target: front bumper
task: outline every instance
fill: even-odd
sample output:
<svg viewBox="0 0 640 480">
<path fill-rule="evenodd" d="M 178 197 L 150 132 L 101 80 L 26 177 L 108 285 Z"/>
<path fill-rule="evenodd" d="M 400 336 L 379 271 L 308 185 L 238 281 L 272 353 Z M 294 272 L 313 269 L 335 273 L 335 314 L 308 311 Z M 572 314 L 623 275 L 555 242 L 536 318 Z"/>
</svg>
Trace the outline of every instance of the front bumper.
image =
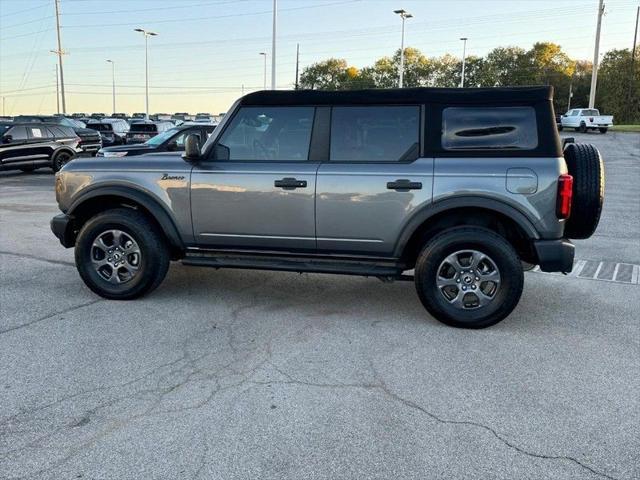
<svg viewBox="0 0 640 480">
<path fill-rule="evenodd" d="M 556 240 L 537 240 L 533 243 L 537 256 L 540 270 L 544 272 L 559 272 L 568 273 L 572 271 L 575 252 L 575 247 L 568 239 L 558 239 Z"/>
<path fill-rule="evenodd" d="M 50 226 L 53 233 L 59 240 L 62 245 L 67 248 L 73 247 L 75 244 L 75 233 L 73 223 L 73 217 L 66 214 L 59 214 L 52 218 L 50 222 Z"/>
</svg>

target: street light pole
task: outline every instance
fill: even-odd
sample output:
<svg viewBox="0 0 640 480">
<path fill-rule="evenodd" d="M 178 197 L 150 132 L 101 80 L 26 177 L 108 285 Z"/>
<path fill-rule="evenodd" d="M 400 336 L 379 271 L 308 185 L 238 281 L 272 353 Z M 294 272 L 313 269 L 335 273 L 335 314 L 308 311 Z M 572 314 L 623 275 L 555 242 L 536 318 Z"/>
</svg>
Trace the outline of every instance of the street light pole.
<svg viewBox="0 0 640 480">
<path fill-rule="evenodd" d="M 263 83 L 263 89 L 266 90 L 267 88 L 267 53 L 265 52 L 261 52 L 258 54 L 264 57 L 264 64 Z"/>
<path fill-rule="evenodd" d="M 468 39 L 467 37 L 462 37 L 459 39 L 463 41 L 463 47 L 462 66 L 460 88 L 464 87 L 465 74 L 466 52 L 466 43 Z"/>
<path fill-rule="evenodd" d="M 404 61 L 404 40 L 405 24 L 405 20 L 414 16 L 402 9 L 398 10 L 394 10 L 394 14 L 395 13 L 401 16 L 402 22 L 401 44 L 400 55 L 400 61 L 399 78 L 398 87 L 403 88 Z"/>
<path fill-rule="evenodd" d="M 116 109 L 116 104 L 115 83 L 115 62 L 107 58 L 106 62 L 110 63 L 112 68 L 112 111 L 115 115 Z"/>
<path fill-rule="evenodd" d="M 276 45 L 277 23 L 277 0 L 273 0 L 273 15 L 272 38 L 272 47 L 271 81 L 271 89 L 274 90 L 276 89 Z"/>
<path fill-rule="evenodd" d="M 145 97 L 146 115 L 146 119 L 149 120 L 149 92 L 148 94 L 149 83 L 148 52 L 148 36 L 157 36 L 158 34 L 154 32 L 149 31 L 139 28 L 133 30 L 138 32 L 143 33 L 145 40 Z"/>
</svg>

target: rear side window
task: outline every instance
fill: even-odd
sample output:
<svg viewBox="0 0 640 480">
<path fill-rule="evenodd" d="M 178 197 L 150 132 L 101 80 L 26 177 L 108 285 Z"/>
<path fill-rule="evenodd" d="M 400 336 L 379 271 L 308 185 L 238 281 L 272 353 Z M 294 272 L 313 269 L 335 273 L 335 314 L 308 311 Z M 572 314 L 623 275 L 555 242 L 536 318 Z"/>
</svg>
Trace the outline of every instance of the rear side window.
<svg viewBox="0 0 640 480">
<path fill-rule="evenodd" d="M 35 139 L 39 139 L 48 138 L 49 135 L 46 129 L 47 128 L 43 126 L 41 127 L 28 127 L 28 130 L 30 138 Z"/>
<path fill-rule="evenodd" d="M 443 109 L 442 122 L 442 147 L 446 150 L 490 150 L 495 149 L 532 150 L 536 148 L 538 144 L 536 115 L 533 107 L 451 107 Z"/>
<path fill-rule="evenodd" d="M 331 130 L 330 161 L 359 162 L 395 162 L 416 160 L 419 154 L 419 134 L 420 112 L 419 106 L 381 106 L 355 107 L 336 107 L 332 108 Z"/>
<path fill-rule="evenodd" d="M 12 136 L 13 140 L 27 140 L 27 131 L 25 127 L 21 126 L 17 126 L 11 128 L 5 133 Z"/>
</svg>

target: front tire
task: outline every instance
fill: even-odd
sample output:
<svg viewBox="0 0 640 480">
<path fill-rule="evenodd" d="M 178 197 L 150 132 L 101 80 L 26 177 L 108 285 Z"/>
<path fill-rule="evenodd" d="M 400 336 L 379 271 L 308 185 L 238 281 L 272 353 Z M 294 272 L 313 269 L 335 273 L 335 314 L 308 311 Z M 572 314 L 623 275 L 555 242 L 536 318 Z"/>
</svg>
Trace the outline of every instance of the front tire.
<svg viewBox="0 0 640 480">
<path fill-rule="evenodd" d="M 79 233 L 75 249 L 76 266 L 81 277 L 87 286 L 95 293 L 107 299 L 125 300 L 137 298 L 154 290 L 162 281 L 166 275 L 170 261 L 170 254 L 162 233 L 145 215 L 135 210 L 124 208 L 118 208 L 101 213 L 87 221 Z"/>
<path fill-rule="evenodd" d="M 417 259 L 415 267 L 415 282 L 418 295 L 425 308 L 438 320 L 453 327 L 477 329 L 489 327 L 499 322 L 510 314 L 517 305 L 522 293 L 524 278 L 521 262 L 515 250 L 507 240 L 490 230 L 479 227 L 454 227 L 439 234 L 427 242 Z"/>
</svg>

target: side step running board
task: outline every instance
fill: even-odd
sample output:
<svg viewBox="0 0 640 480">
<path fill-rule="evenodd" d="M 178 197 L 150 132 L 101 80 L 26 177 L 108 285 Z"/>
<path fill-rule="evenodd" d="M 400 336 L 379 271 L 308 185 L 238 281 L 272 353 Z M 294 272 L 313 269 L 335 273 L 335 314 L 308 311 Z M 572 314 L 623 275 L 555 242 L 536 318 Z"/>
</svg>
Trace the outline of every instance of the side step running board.
<svg viewBox="0 0 640 480">
<path fill-rule="evenodd" d="M 400 279 L 403 268 L 394 261 L 377 260 L 350 260 L 339 258 L 323 258 L 303 256 L 278 256 L 216 252 L 209 253 L 201 252 L 193 253 L 189 252 L 182 260 L 182 264 L 194 266 L 204 266 L 218 268 L 231 268 L 304 272 L 384 277 L 390 280 L 395 279 Z"/>
</svg>

